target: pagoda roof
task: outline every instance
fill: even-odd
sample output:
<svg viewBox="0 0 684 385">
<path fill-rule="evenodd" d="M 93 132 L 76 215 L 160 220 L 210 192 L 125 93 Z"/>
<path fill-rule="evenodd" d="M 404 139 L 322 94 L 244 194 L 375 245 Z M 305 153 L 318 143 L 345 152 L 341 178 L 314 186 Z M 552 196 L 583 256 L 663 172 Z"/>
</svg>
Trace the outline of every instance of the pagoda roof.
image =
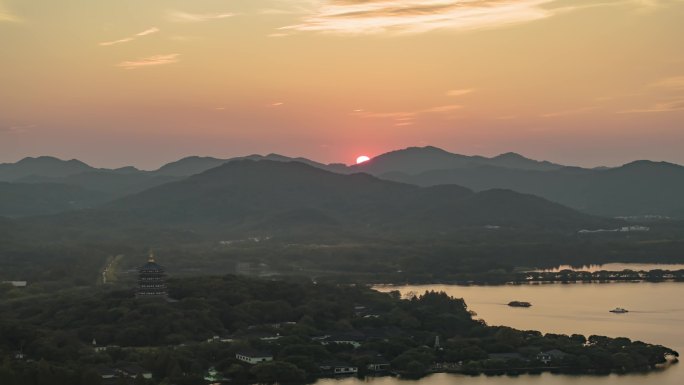
<svg viewBox="0 0 684 385">
<path fill-rule="evenodd" d="M 160 265 L 155 262 L 151 261 L 148 261 L 147 263 L 139 268 L 140 271 L 164 271 L 164 267 Z"/>
</svg>

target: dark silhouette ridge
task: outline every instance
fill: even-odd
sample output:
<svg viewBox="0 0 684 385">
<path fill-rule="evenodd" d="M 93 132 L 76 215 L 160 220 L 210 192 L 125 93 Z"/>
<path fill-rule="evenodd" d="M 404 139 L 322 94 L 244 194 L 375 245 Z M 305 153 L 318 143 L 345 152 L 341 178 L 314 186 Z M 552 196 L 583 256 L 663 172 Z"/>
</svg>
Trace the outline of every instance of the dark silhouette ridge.
<svg viewBox="0 0 684 385">
<path fill-rule="evenodd" d="M 72 190 L 62 186 L 64 192 L 70 191 L 75 195 L 70 198 L 65 195 L 63 201 L 82 201 L 81 193 L 75 187 L 103 194 L 102 198 L 75 207 L 88 207 L 95 203 L 116 199 L 197 174 L 230 162 L 243 160 L 289 162 L 296 161 L 316 168 L 341 174 L 368 173 L 384 179 L 422 186 L 431 186 L 443 184 L 456 184 L 478 191 L 490 189 L 506 189 L 538 196 L 590 214 L 608 216 L 657 215 L 684 218 L 684 206 L 679 198 L 684 192 L 684 168 L 675 164 L 642 160 L 632 162 L 616 168 L 599 168 L 591 169 L 563 166 L 544 161 L 531 160 L 517 153 L 508 152 L 491 158 L 454 154 L 432 146 L 410 148 L 389 152 L 360 165 L 324 164 L 302 158 L 293 158 L 277 154 L 256 155 L 227 159 L 193 156 L 170 163 L 154 171 L 142 171 L 130 166 L 112 170 L 94 168 L 77 160 L 64 161 L 53 157 L 26 158 L 14 164 L 0 164 L 0 181 L 60 184 L 71 186 Z M 69 206 L 53 200 L 54 205 L 40 204 L 35 206 L 42 209 L 26 211 L 37 215 L 67 210 Z M 10 214 L 0 211 L 0 215 L 23 215 L 21 211 Z M 29 196 L 39 196 L 38 192 L 29 192 Z M 22 186 L 28 192 L 32 186 Z M 37 191 L 42 186 L 33 186 Z"/>
<path fill-rule="evenodd" d="M 506 190 L 495 190 L 476 193 L 459 186 L 440 186 L 425 188 L 382 180 L 367 174 L 341 175 L 296 162 L 258 161 L 243 160 L 230 162 L 180 181 L 162 185 L 108 204 L 104 209 L 130 213 L 150 220 L 168 223 L 219 223 L 229 226 L 261 225 L 292 218 L 301 223 L 310 220 L 312 224 L 326 223 L 353 228 L 359 227 L 430 229 L 445 227 L 496 225 L 544 227 L 567 229 L 604 224 L 609 221 L 585 215 L 543 199 Z"/>
<path fill-rule="evenodd" d="M 684 203 L 681 199 L 684 194 L 684 167 L 666 162 L 636 161 L 620 167 L 608 169 L 586 169 L 569 167 L 548 171 L 536 171 L 484 166 L 482 167 L 433 170 L 415 175 L 395 172 L 380 176 L 387 179 L 424 186 L 444 184 L 459 184 L 477 191 L 496 188 L 505 188 L 524 193 L 533 194 L 570 207 L 593 214 L 607 216 L 624 216 L 657 215 L 684 218 Z"/>
</svg>

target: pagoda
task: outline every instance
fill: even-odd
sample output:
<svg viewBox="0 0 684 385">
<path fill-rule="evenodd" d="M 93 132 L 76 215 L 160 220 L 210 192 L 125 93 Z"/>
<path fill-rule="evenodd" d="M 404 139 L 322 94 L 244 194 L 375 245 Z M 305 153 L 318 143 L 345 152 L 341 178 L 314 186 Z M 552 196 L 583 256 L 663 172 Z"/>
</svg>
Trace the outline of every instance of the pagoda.
<svg viewBox="0 0 684 385">
<path fill-rule="evenodd" d="M 148 260 L 146 264 L 138 268 L 139 276 L 136 297 L 141 298 L 167 297 L 167 287 L 165 281 L 165 271 L 163 267 L 156 263 L 155 258 L 153 253 L 150 253 Z"/>
</svg>

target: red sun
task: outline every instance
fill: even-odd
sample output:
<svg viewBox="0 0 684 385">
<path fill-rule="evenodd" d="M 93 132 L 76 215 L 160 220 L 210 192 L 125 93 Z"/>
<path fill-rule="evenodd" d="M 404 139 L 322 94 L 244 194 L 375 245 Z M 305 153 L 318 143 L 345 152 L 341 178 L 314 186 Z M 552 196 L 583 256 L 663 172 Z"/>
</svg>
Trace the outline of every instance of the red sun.
<svg viewBox="0 0 684 385">
<path fill-rule="evenodd" d="M 356 164 L 360 164 L 366 162 L 370 160 L 370 157 L 364 155 L 360 155 L 362 156 L 357 157 L 356 162 Z"/>
</svg>

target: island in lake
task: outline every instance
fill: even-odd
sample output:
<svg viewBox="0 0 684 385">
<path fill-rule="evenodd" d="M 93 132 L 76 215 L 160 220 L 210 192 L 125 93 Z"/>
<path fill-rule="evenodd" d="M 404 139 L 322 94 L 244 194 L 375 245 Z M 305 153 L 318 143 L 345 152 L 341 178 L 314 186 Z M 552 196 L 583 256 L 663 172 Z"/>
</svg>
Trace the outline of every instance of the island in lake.
<svg viewBox="0 0 684 385">
<path fill-rule="evenodd" d="M 519 301 L 512 301 L 508 303 L 508 306 L 515 307 L 521 307 L 525 308 L 530 307 L 533 305 L 529 302 Z"/>
</svg>

